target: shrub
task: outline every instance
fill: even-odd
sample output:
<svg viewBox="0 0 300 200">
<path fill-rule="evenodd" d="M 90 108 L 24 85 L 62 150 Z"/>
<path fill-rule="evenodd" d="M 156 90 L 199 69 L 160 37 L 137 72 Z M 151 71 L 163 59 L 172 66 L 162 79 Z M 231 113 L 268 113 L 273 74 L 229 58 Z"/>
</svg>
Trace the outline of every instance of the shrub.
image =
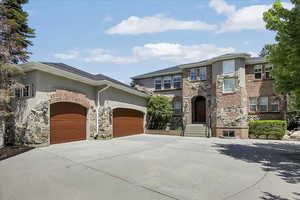
<svg viewBox="0 0 300 200">
<path fill-rule="evenodd" d="M 254 121 L 250 121 L 249 124 L 249 133 L 258 136 L 263 135 L 269 138 L 269 136 L 274 136 L 278 139 L 281 139 L 285 134 L 285 132 L 287 128 L 287 124 L 285 121 L 279 120 L 256 120 Z"/>
<path fill-rule="evenodd" d="M 147 127 L 150 129 L 165 129 L 168 123 L 172 117 L 173 113 L 173 107 L 172 109 L 171 103 L 168 98 L 160 96 L 153 96 L 155 97 L 151 97 L 148 103 L 147 108 Z"/>
</svg>

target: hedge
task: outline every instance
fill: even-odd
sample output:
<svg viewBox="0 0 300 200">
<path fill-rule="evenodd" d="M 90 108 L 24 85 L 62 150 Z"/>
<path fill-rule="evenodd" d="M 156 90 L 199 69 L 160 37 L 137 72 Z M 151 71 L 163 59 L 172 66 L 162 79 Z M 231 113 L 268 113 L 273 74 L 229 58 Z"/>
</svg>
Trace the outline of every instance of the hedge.
<svg viewBox="0 0 300 200">
<path fill-rule="evenodd" d="M 285 134 L 286 128 L 287 130 L 287 125 L 286 121 L 278 120 L 255 120 L 249 122 L 249 132 L 250 134 L 254 134 L 257 137 L 263 135 L 267 137 L 265 138 L 269 138 L 269 136 L 274 136 L 278 139 L 281 139 Z"/>
</svg>

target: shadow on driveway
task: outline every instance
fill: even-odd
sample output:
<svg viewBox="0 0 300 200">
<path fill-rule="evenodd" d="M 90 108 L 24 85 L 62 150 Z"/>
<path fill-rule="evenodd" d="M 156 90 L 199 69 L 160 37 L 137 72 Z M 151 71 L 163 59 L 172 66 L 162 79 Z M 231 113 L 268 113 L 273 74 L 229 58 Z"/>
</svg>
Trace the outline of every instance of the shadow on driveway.
<svg viewBox="0 0 300 200">
<path fill-rule="evenodd" d="M 291 184 L 300 184 L 300 144 L 288 143 L 278 143 L 274 144 L 266 143 L 253 143 L 252 145 L 236 144 L 215 144 L 217 151 L 225 155 L 248 162 L 253 163 L 259 163 L 264 171 L 273 171 L 285 181 Z"/>
</svg>

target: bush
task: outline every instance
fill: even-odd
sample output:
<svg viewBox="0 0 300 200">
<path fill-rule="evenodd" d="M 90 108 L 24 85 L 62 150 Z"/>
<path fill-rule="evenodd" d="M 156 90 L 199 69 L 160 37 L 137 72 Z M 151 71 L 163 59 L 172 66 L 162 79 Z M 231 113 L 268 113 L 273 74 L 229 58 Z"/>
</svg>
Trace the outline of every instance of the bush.
<svg viewBox="0 0 300 200">
<path fill-rule="evenodd" d="M 249 133 L 252 134 L 253 134 L 258 137 L 259 136 L 263 135 L 267 137 L 265 138 L 269 138 L 269 136 L 274 136 L 278 139 L 281 139 L 285 134 L 285 132 L 287 128 L 287 124 L 285 121 L 279 120 L 256 120 L 254 121 L 250 121 L 249 124 Z"/>
<path fill-rule="evenodd" d="M 158 129 L 162 130 L 165 129 L 168 123 L 172 117 L 173 113 L 173 107 L 172 109 L 171 103 L 168 98 L 160 96 L 155 96 L 151 98 L 150 97 L 147 108 L 147 125 L 148 129 Z"/>
</svg>

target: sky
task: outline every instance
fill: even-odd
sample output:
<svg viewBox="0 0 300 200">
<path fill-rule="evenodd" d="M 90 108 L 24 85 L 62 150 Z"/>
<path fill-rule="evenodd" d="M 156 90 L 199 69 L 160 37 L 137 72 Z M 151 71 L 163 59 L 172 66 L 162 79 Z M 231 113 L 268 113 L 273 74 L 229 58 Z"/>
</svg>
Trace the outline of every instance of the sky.
<svg viewBox="0 0 300 200">
<path fill-rule="evenodd" d="M 41 0 L 30 0 L 28 4 L 24 5 L 24 9 L 29 13 L 29 25 L 36 30 L 36 36 L 33 40 L 34 46 L 28 49 L 33 53 L 29 61 L 60 62 L 94 74 L 103 74 L 126 83 L 130 83 L 130 77 L 141 74 L 181 64 L 200 61 L 209 58 L 227 53 L 242 52 L 257 56 L 265 44 L 274 42 L 274 33 L 266 30 L 261 14 L 272 6 L 273 0 L 150 0 L 53 0 L 49 1 Z M 292 8 L 291 2 L 282 0 L 285 8 Z"/>
</svg>

